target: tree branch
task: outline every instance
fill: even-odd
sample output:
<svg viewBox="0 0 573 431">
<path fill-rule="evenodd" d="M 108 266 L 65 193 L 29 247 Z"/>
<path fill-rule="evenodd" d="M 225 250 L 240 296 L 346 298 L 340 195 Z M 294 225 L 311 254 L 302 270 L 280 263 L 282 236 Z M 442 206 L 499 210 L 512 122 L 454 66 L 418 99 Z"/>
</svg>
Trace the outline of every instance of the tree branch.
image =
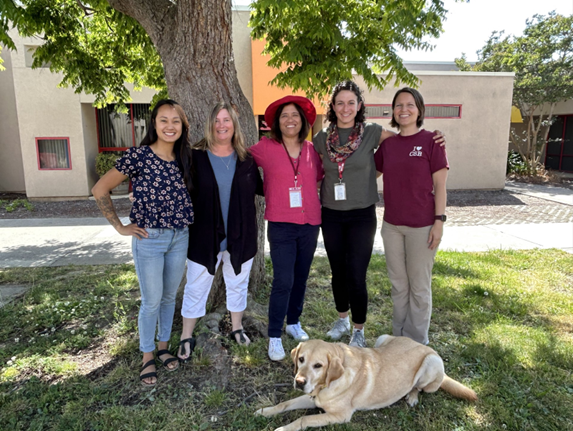
<svg viewBox="0 0 573 431">
<path fill-rule="evenodd" d="M 107 0 L 111 7 L 133 18 L 140 23 L 154 43 L 161 38 L 163 30 L 167 28 L 171 28 L 175 26 L 175 19 L 177 11 L 177 4 L 168 0 Z"/>
<path fill-rule="evenodd" d="M 76 2 L 80 8 L 84 11 L 85 16 L 89 16 L 93 15 L 96 10 L 94 9 L 84 5 L 80 0 L 76 0 Z"/>
</svg>

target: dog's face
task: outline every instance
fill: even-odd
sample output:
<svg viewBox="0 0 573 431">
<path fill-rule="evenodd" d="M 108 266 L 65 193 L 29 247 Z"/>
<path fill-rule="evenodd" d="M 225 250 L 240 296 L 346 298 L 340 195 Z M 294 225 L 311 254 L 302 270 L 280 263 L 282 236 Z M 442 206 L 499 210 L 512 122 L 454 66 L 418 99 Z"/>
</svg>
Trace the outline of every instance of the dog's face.
<svg viewBox="0 0 573 431">
<path fill-rule="evenodd" d="M 341 358 L 337 354 L 337 350 L 332 344 L 319 340 L 311 340 L 300 344 L 290 352 L 295 366 L 295 372 L 294 387 L 303 391 L 304 393 L 316 396 L 320 390 L 329 386 L 331 382 L 341 377 L 344 371 Z"/>
</svg>

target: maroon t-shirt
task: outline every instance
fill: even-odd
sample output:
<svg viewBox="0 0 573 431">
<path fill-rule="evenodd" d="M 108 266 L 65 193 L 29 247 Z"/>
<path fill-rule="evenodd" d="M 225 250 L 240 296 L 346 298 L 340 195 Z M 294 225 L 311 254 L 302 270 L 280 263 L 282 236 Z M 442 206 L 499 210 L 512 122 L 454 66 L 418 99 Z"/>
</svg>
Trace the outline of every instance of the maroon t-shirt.
<svg viewBox="0 0 573 431">
<path fill-rule="evenodd" d="M 434 133 L 423 130 L 415 134 L 408 136 L 397 135 L 384 140 L 375 154 L 376 170 L 383 173 L 383 192 L 385 209 L 384 220 L 393 225 L 413 227 L 424 227 L 434 224 L 435 206 L 432 174 L 444 168 L 449 168 L 445 148 L 435 143 L 433 139 Z"/>
</svg>

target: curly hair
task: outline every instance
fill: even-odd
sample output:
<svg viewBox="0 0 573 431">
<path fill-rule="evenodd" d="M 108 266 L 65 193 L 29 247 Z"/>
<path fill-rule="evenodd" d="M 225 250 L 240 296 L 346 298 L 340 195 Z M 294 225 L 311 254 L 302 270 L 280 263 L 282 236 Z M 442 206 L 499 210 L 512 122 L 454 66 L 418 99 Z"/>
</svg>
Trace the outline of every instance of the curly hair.
<svg viewBox="0 0 573 431">
<path fill-rule="evenodd" d="M 327 120 L 331 123 L 336 123 L 337 119 L 336 114 L 334 110 L 334 105 L 336 97 L 341 91 L 352 91 L 356 95 L 358 103 L 361 103 L 361 106 L 357 113 L 355 120 L 357 122 L 365 122 L 365 105 L 362 91 L 355 82 L 348 80 L 339 83 L 333 88 L 329 102 L 328 106 L 327 115 Z"/>
</svg>

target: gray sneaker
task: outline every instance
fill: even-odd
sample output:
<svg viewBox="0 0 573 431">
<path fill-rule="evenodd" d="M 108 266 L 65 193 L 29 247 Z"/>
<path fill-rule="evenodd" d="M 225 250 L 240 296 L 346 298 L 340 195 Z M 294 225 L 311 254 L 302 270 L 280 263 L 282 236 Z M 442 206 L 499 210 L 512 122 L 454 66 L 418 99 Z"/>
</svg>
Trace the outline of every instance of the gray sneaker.
<svg viewBox="0 0 573 431">
<path fill-rule="evenodd" d="M 339 318 L 334 323 L 332 329 L 327 332 L 327 336 L 334 340 L 340 340 L 343 335 L 350 335 L 350 324 L 348 320 Z"/>
<path fill-rule="evenodd" d="M 362 330 L 357 330 L 355 329 L 352 334 L 351 340 L 350 341 L 349 346 L 356 347 L 364 348 L 367 347 L 364 336 L 364 331 Z"/>
</svg>

